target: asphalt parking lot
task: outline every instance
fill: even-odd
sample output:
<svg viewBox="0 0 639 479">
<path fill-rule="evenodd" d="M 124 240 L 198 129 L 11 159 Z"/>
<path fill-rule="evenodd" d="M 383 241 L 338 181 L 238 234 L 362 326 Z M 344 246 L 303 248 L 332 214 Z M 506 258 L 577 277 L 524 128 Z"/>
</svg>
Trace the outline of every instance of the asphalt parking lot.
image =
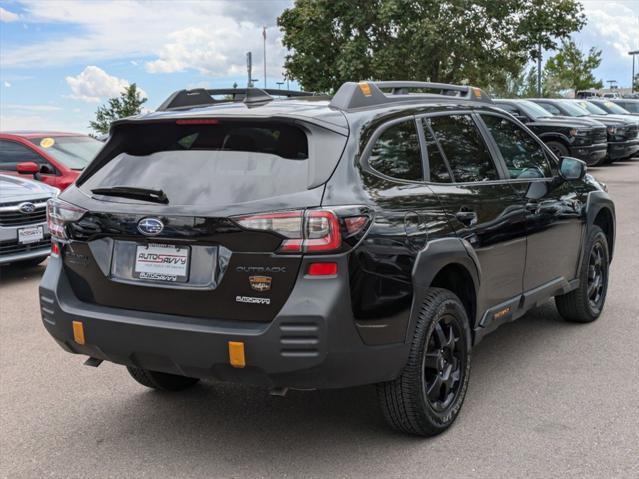
<svg viewBox="0 0 639 479">
<path fill-rule="evenodd" d="M 432 440 L 407 437 L 388 430 L 378 410 L 373 386 L 335 391 L 291 392 L 285 397 L 271 397 L 265 389 L 207 382 L 185 393 L 165 394 L 150 391 L 134 382 L 122 367 L 104 362 L 98 369 L 82 366 L 84 358 L 62 352 L 41 326 L 37 293 L 38 280 L 44 268 L 2 268 L 0 275 L 0 477 L 14 478 L 231 477 L 624 477 L 639 478 L 639 258 L 639 158 L 590 171 L 607 184 L 617 207 L 618 233 L 606 308 L 600 320 L 586 326 L 562 322 L 551 301 L 487 337 L 475 350 L 469 390 L 462 413 L 450 431 Z"/>
</svg>

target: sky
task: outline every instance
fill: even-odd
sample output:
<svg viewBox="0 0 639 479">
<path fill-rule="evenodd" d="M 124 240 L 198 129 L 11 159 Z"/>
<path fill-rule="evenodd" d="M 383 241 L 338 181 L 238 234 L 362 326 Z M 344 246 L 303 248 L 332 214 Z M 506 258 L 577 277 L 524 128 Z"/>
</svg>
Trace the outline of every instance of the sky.
<svg viewBox="0 0 639 479">
<path fill-rule="evenodd" d="M 175 90 L 198 87 L 227 88 L 235 82 L 242 86 L 247 85 L 246 52 L 253 51 L 253 77 L 258 79 L 256 86 L 264 86 L 262 28 L 266 25 L 267 70 L 266 87 L 277 88 L 276 82 L 283 80 L 283 64 L 286 51 L 281 42 L 282 35 L 275 24 L 278 16 L 293 0 L 114 0 L 109 2 L 70 0 L 0 0 L 0 130 L 41 129 L 86 132 L 97 107 L 135 81 L 147 98 L 146 108 L 153 110 Z M 601 80 L 617 80 L 620 86 L 630 86 L 632 63 L 628 51 L 639 49 L 639 0 L 581 0 L 589 23 L 573 37 L 584 51 L 594 46 L 603 50 L 603 62 L 594 74 Z"/>
</svg>

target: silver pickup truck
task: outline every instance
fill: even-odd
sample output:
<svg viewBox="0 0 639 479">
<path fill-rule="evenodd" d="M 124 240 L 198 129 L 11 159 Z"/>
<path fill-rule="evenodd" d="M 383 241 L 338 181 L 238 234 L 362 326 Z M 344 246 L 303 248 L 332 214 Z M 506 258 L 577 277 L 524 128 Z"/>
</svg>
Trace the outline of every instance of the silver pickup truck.
<svg viewBox="0 0 639 479">
<path fill-rule="evenodd" d="M 48 199 L 57 196 L 59 190 L 43 183 L 6 175 L 0 175 L 0 265 L 11 263 L 19 263 L 25 265 L 36 265 L 43 261 L 49 254 L 51 245 L 46 216 L 46 206 Z"/>
</svg>

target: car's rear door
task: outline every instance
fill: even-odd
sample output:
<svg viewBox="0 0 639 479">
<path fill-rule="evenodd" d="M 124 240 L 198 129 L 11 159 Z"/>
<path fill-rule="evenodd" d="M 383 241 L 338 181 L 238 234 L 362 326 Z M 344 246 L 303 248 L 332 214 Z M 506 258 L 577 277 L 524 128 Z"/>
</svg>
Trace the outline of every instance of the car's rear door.
<svg viewBox="0 0 639 479">
<path fill-rule="evenodd" d="M 429 186 L 437 195 L 457 235 L 478 258 L 481 272 L 478 308 L 480 312 L 497 307 L 492 313 L 514 309 L 509 303 L 516 303 L 521 293 L 526 251 L 525 215 L 522 197 L 509 185 L 502 167 L 494 158 L 479 128 L 474 114 L 467 112 L 428 115 L 421 118 L 427 151 L 430 173 Z"/>
</svg>

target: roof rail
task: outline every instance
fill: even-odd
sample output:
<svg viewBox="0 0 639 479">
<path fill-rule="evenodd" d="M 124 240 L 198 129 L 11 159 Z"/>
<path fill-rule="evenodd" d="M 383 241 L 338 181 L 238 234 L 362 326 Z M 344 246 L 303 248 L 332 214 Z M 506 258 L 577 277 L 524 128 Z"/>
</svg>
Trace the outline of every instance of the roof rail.
<svg viewBox="0 0 639 479">
<path fill-rule="evenodd" d="M 491 96 L 479 88 L 470 86 L 416 81 L 380 81 L 378 82 L 348 82 L 343 84 L 334 95 L 330 103 L 331 107 L 346 110 L 376 106 L 394 102 L 413 101 L 421 97 L 426 98 L 437 97 L 451 99 L 464 99 L 472 101 L 492 102 Z M 410 90 L 423 90 L 418 93 L 410 93 Z M 382 90 L 389 90 L 389 94 L 385 94 Z"/>
<path fill-rule="evenodd" d="M 249 104 L 263 103 L 271 101 L 276 97 L 306 97 L 316 95 L 312 92 L 274 89 L 244 88 L 212 89 L 199 88 L 190 90 L 180 90 L 175 92 L 166 99 L 157 109 L 157 111 L 163 111 L 211 105 L 220 103 L 237 102 L 243 102 Z M 223 95 L 231 98 L 219 99 L 212 98 L 216 95 Z"/>
</svg>

